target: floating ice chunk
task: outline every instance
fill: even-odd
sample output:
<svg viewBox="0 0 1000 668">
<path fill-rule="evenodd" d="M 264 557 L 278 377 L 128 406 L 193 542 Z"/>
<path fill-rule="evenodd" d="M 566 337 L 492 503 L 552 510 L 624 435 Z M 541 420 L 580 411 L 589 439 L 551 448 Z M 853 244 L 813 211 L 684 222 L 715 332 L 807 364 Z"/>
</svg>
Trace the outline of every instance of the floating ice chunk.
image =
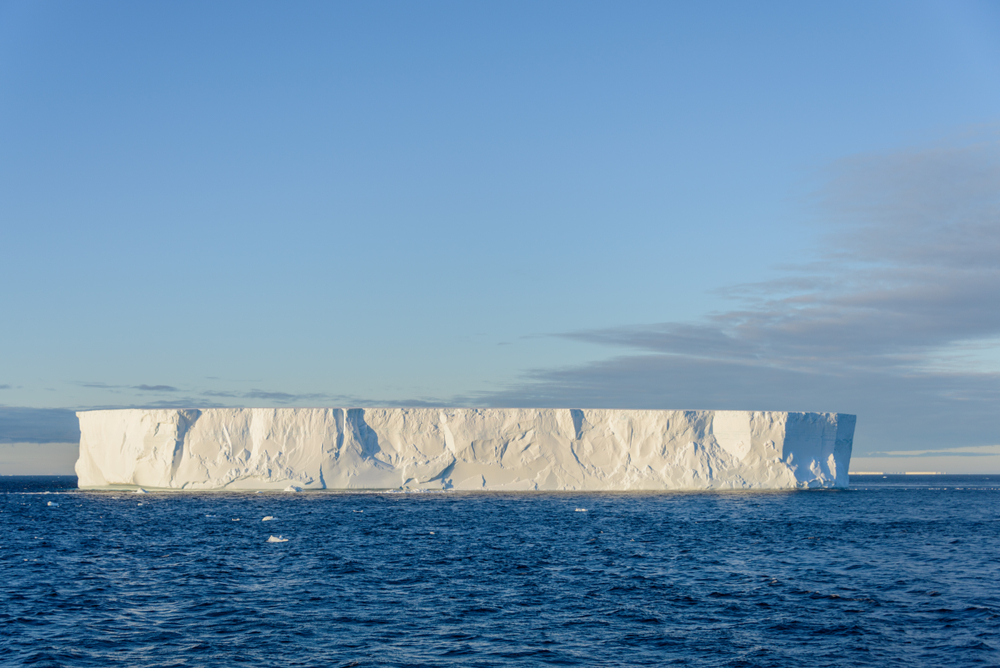
<svg viewBox="0 0 1000 668">
<path fill-rule="evenodd" d="M 140 487 L 141 488 L 137 488 L 134 493 L 139 494 L 144 494 L 148 493 L 144 489 Z"/>
<path fill-rule="evenodd" d="M 283 490 L 286 492 L 299 492 L 303 489 L 302 488 L 290 485 Z"/>
<path fill-rule="evenodd" d="M 278 537 L 271 535 L 266 542 L 271 543 L 275 543 L 288 542 L 288 539 L 283 538 L 280 534 Z"/>
<path fill-rule="evenodd" d="M 577 508 L 576 507 L 575 512 L 587 512 L 587 509 L 585 508 Z"/>
<path fill-rule="evenodd" d="M 262 518 L 262 521 L 269 521 L 274 520 L 274 517 L 272 516 L 266 516 Z"/>
<path fill-rule="evenodd" d="M 47 501 L 47 506 L 54 507 L 58 507 L 59 505 L 60 504 L 50 501 L 48 503 Z"/>
<path fill-rule="evenodd" d="M 240 521 L 240 518 L 233 518 L 232 521 L 237 522 L 235 521 Z"/>
</svg>

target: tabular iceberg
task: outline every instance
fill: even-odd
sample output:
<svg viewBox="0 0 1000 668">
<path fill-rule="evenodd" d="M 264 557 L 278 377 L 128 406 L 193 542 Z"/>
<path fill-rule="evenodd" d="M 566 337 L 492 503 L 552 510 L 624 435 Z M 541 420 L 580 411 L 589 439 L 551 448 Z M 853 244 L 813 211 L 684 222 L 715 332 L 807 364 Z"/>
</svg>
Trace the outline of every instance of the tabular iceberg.
<svg viewBox="0 0 1000 668">
<path fill-rule="evenodd" d="M 784 489 L 846 486 L 856 416 L 831 413 L 578 409 L 280 408 L 215 408 L 155 410 L 128 409 L 78 412 L 82 435 L 76 470 L 80 488 L 136 486 L 148 489 L 207 490 L 325 489 L 584 490 Z"/>
</svg>

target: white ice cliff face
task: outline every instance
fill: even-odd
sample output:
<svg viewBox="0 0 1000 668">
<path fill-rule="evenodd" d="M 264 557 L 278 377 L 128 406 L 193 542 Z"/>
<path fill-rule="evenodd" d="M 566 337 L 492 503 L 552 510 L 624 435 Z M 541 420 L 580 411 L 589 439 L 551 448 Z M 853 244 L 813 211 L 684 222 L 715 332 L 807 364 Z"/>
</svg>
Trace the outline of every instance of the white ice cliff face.
<svg viewBox="0 0 1000 668">
<path fill-rule="evenodd" d="M 217 408 L 205 409 L 80 411 L 81 443 L 76 470 L 80 488 L 133 487 L 181 490 L 340 489 L 568 490 L 676 490 L 847 487 L 855 419 L 852 415 L 825 413 L 579 409 Z"/>
</svg>

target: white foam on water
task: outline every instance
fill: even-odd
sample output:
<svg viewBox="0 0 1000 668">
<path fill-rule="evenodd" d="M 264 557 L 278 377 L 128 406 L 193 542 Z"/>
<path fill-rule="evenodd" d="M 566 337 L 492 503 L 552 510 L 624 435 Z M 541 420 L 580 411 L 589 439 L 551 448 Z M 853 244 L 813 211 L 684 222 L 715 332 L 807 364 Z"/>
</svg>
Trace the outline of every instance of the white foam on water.
<svg viewBox="0 0 1000 668">
<path fill-rule="evenodd" d="M 20 492 L 12 491 L 7 494 L 12 496 L 33 495 L 39 495 L 62 494 L 71 494 L 76 492 L 76 489 L 71 492 L 53 492 L 49 491 L 39 492 Z"/>
</svg>

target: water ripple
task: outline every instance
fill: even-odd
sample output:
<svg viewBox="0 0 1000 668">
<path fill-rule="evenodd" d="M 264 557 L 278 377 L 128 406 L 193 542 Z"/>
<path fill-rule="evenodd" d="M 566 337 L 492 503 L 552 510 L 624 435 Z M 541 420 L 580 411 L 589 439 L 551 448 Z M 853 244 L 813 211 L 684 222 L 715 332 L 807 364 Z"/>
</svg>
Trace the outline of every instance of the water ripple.
<svg viewBox="0 0 1000 668">
<path fill-rule="evenodd" d="M 995 477 L 937 478 L 928 482 L 885 478 L 844 492 L 728 494 L 145 494 L 75 491 L 73 479 L 0 479 L 0 516 L 7 540 L 0 546 L 0 664 L 47 666 L 196 666 L 631 665 L 784 666 L 797 661 L 821 666 L 1000 665 L 1000 485 Z M 233 518 L 270 517 L 276 520 L 233 522 Z M 288 543 L 266 542 L 279 532 Z"/>
</svg>

